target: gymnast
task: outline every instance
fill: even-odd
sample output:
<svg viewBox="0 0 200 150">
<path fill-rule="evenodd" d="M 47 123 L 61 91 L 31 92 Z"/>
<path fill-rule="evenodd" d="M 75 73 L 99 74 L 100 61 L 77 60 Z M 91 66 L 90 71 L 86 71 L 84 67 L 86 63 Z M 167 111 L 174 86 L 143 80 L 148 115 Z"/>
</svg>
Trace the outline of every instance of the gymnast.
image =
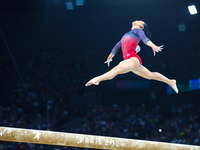
<svg viewBox="0 0 200 150">
<path fill-rule="evenodd" d="M 142 21 L 137 21 L 132 22 L 132 26 L 131 31 L 127 32 L 121 39 L 114 47 L 108 57 L 106 62 L 109 67 L 110 63 L 120 47 L 121 47 L 123 54 L 123 56 L 124 60 L 119 63 L 119 64 L 109 71 L 105 73 L 102 75 L 96 77 L 87 82 L 85 86 L 89 86 L 93 84 L 97 85 L 102 81 L 106 80 L 110 80 L 112 79 L 119 74 L 124 74 L 129 72 L 133 72 L 137 75 L 150 80 L 155 80 L 163 82 L 171 86 L 176 93 L 178 93 L 178 90 L 175 79 L 169 79 L 161 74 L 157 72 L 151 72 L 146 68 L 142 65 L 142 62 L 140 57 L 136 54 L 136 50 L 140 49 L 140 47 L 138 47 L 140 40 L 142 40 L 144 44 L 145 44 L 152 48 L 154 56 L 156 55 L 156 52 L 158 52 L 162 51 L 164 45 L 160 46 L 156 46 L 150 39 L 151 34 L 150 33 L 148 29 L 148 27 L 146 23 Z"/>
</svg>

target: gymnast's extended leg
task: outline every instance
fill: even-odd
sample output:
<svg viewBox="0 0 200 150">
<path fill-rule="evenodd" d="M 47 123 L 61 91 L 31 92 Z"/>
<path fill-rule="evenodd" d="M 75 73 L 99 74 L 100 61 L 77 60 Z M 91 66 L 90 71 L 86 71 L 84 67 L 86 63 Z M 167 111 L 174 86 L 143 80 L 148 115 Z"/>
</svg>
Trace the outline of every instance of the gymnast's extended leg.
<svg viewBox="0 0 200 150">
<path fill-rule="evenodd" d="M 173 80 L 169 79 L 161 74 L 157 72 L 151 72 L 146 68 L 142 65 L 140 67 L 133 71 L 133 73 L 134 73 L 144 78 L 151 80 L 153 79 L 154 80 L 160 81 L 165 83 L 169 85 L 173 88 L 176 93 L 178 93 L 178 89 L 176 85 L 176 80 L 172 79 Z"/>
<path fill-rule="evenodd" d="M 119 74 L 124 74 L 133 70 L 136 70 L 140 65 L 138 59 L 134 57 L 131 58 L 126 60 L 121 61 L 118 65 L 109 71 L 102 75 L 94 78 L 92 79 L 88 82 L 87 82 L 85 86 L 89 86 L 93 84 L 98 85 L 99 83 L 100 82 L 106 80 L 110 80 L 112 79 Z"/>
</svg>

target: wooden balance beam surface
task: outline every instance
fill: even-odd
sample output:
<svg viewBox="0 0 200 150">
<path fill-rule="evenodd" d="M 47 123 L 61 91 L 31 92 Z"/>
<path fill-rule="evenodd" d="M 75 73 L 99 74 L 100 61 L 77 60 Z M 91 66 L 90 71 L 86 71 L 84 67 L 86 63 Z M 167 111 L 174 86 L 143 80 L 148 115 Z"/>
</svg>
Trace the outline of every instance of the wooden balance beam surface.
<svg viewBox="0 0 200 150">
<path fill-rule="evenodd" d="M 3 141 L 19 142 L 30 143 L 40 144 L 55 145 L 65 146 L 76 147 L 92 148 L 99 149 L 103 149 L 124 150 L 200 150 L 200 146 L 186 145 L 180 144 L 176 144 L 160 142 L 156 142 L 141 140 L 137 140 L 121 138 L 107 137 L 103 136 L 99 136 L 80 134 L 57 132 L 39 130 L 35 130 L 16 128 L 4 127 L 0 127 L 0 140 Z"/>
</svg>

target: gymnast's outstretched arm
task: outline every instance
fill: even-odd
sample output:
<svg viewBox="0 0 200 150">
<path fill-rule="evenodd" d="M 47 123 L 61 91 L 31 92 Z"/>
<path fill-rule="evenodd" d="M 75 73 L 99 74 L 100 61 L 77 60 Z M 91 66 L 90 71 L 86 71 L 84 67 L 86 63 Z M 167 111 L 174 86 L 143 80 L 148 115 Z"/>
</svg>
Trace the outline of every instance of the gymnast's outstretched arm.
<svg viewBox="0 0 200 150">
<path fill-rule="evenodd" d="M 162 51 L 163 48 L 161 48 L 165 45 L 160 46 L 156 46 L 153 42 L 149 40 L 147 43 L 148 46 L 152 48 L 154 55 L 155 57 L 156 52 Z"/>
<path fill-rule="evenodd" d="M 115 55 L 121 46 L 121 39 L 114 47 L 111 52 L 107 59 L 107 61 L 103 63 L 107 63 L 109 67 L 110 65 L 110 61 L 111 63 L 112 59 Z"/>
<path fill-rule="evenodd" d="M 163 48 L 161 48 L 165 45 L 160 46 L 156 46 L 149 38 L 147 38 L 143 30 L 138 30 L 136 33 L 137 35 L 143 42 L 145 44 L 152 48 L 154 55 L 155 57 L 156 52 L 162 51 Z"/>
</svg>

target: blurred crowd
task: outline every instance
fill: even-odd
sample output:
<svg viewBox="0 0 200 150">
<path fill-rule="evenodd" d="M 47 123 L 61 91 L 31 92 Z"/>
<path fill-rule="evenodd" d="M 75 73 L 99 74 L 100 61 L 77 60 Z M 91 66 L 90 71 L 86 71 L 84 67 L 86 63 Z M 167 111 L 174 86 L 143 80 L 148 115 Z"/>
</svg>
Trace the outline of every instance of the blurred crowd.
<svg viewBox="0 0 200 150">
<path fill-rule="evenodd" d="M 93 70 L 99 66 L 97 64 L 100 59 L 96 60 L 97 53 L 88 51 L 80 53 L 70 52 L 65 55 L 56 51 L 46 52 L 44 51 L 28 57 L 19 56 L 15 57 L 24 82 L 22 82 L 14 70 L 16 70 L 10 57 L 5 59 L 4 69 L 0 70 L 2 76 L 1 84 L 5 93 L 9 92 L 4 96 L 9 97 L 9 102 L 4 105 L 0 106 L 0 125 L 2 126 L 46 130 L 59 130 L 59 127 L 63 125 L 68 118 L 74 116 L 82 118 L 80 125 L 72 127 L 66 131 L 68 132 L 117 137 L 136 139 L 141 139 L 153 141 L 159 141 L 184 144 L 200 145 L 200 106 L 196 106 L 192 104 L 171 105 L 168 110 L 159 105 L 155 106 L 150 104 L 141 106 L 134 106 L 128 105 L 122 106 L 118 105 L 106 106 L 97 105 L 77 108 L 70 112 L 69 104 L 73 96 L 82 97 L 87 94 L 84 85 L 89 78 L 93 77 Z M 0 142 L 0 150 L 20 149 L 23 150 L 42 150 L 47 148 L 43 145 L 20 143 Z M 154 62 L 149 62 L 146 59 L 147 68 L 158 70 L 167 74 L 173 67 L 165 68 L 170 65 L 164 63 L 163 60 L 157 60 Z M 118 77 L 121 79 L 138 79 L 140 78 L 131 74 Z M 56 146 L 53 150 L 72 149 L 80 149 L 78 148 L 61 147 Z M 100 68 L 95 74 L 105 72 L 107 68 Z M 192 75 L 196 78 L 199 78 L 199 71 Z M 8 105 L 12 103 L 14 105 Z"/>
<path fill-rule="evenodd" d="M 45 130 L 57 130 L 59 126 L 61 126 L 63 122 L 67 120 L 68 114 L 63 106 L 59 109 L 52 109 L 54 110 L 53 112 L 49 111 L 49 115 L 47 111 L 48 110 L 44 110 L 40 113 L 41 112 L 33 113 L 27 112 L 21 107 L 19 107 L 15 105 L 10 105 L 12 106 L 0 106 L 0 126 L 9 127 L 13 127 L 30 129 Z M 20 143 L 0 142 L 0 150 L 11 150 L 9 149 L 16 150 L 16 149 L 23 150 L 44 150 L 44 145 L 40 145 L 21 143 Z"/>
<path fill-rule="evenodd" d="M 183 144 L 196 145 L 200 145 L 200 105 L 188 104 L 171 105 L 166 108 L 165 106 L 149 104 L 147 105 L 143 104 L 142 106 L 128 106 L 130 105 L 121 106 L 114 104 L 110 106 L 92 105 L 84 107 L 80 107 L 71 112 L 72 116 L 81 118 L 82 121 L 75 125 L 72 125 L 71 128 L 66 129 L 66 132 L 75 133 L 96 135 L 116 137 L 136 139 L 154 141 L 166 142 Z M 67 120 L 67 115 L 62 111 L 55 111 L 51 114 L 51 118 L 47 124 L 47 113 L 34 115 L 26 113 L 23 108 L 13 105 L 5 107 L 1 106 L 0 111 L 1 116 L 0 123 L 1 126 L 15 127 L 19 127 L 32 129 L 53 130 L 59 130 L 60 124 L 56 124 L 62 120 Z M 33 144 L 19 143 L 1 142 L 0 146 L 0 150 L 14 149 L 29 150 L 27 149 L 36 150 L 44 150 L 46 146 Z M 55 150 L 62 150 L 66 149 L 68 150 L 81 149 L 79 148 L 74 148 L 56 146 L 52 148 Z"/>
<path fill-rule="evenodd" d="M 127 106 L 120 106 L 115 104 L 111 106 L 92 106 L 84 108 L 80 108 L 76 109 L 76 114 L 83 118 L 82 121 L 78 127 L 73 127 L 67 132 L 78 133 L 96 135 L 126 138 L 144 140 L 165 142 L 192 145 L 200 145 L 200 119 L 199 115 L 200 111 L 200 106 L 196 106 L 192 104 L 186 104 L 172 105 L 166 108 L 162 108 L 165 107 L 159 105 L 155 106 L 151 105 L 133 106 L 125 105 Z M 57 150 L 61 150 L 65 149 L 65 147 L 57 147 Z M 77 150 L 82 148 L 71 148 Z"/>
<path fill-rule="evenodd" d="M 131 106 L 127 105 L 122 107 L 123 106 L 114 105 L 111 107 L 100 106 L 90 107 L 84 109 L 84 116 L 82 110 L 80 115 L 84 118 L 80 126 L 76 128 L 71 128 L 70 132 L 97 135 L 117 137 L 136 139 L 140 139 L 154 141 L 160 141 L 165 142 L 185 144 L 200 145 L 200 106 L 196 106 L 192 104 L 181 104 L 179 105 L 173 105 L 166 109 L 164 106 L 156 105 L 158 106 L 149 105 L 145 106 L 145 105 L 139 107 L 137 106 Z"/>
</svg>

